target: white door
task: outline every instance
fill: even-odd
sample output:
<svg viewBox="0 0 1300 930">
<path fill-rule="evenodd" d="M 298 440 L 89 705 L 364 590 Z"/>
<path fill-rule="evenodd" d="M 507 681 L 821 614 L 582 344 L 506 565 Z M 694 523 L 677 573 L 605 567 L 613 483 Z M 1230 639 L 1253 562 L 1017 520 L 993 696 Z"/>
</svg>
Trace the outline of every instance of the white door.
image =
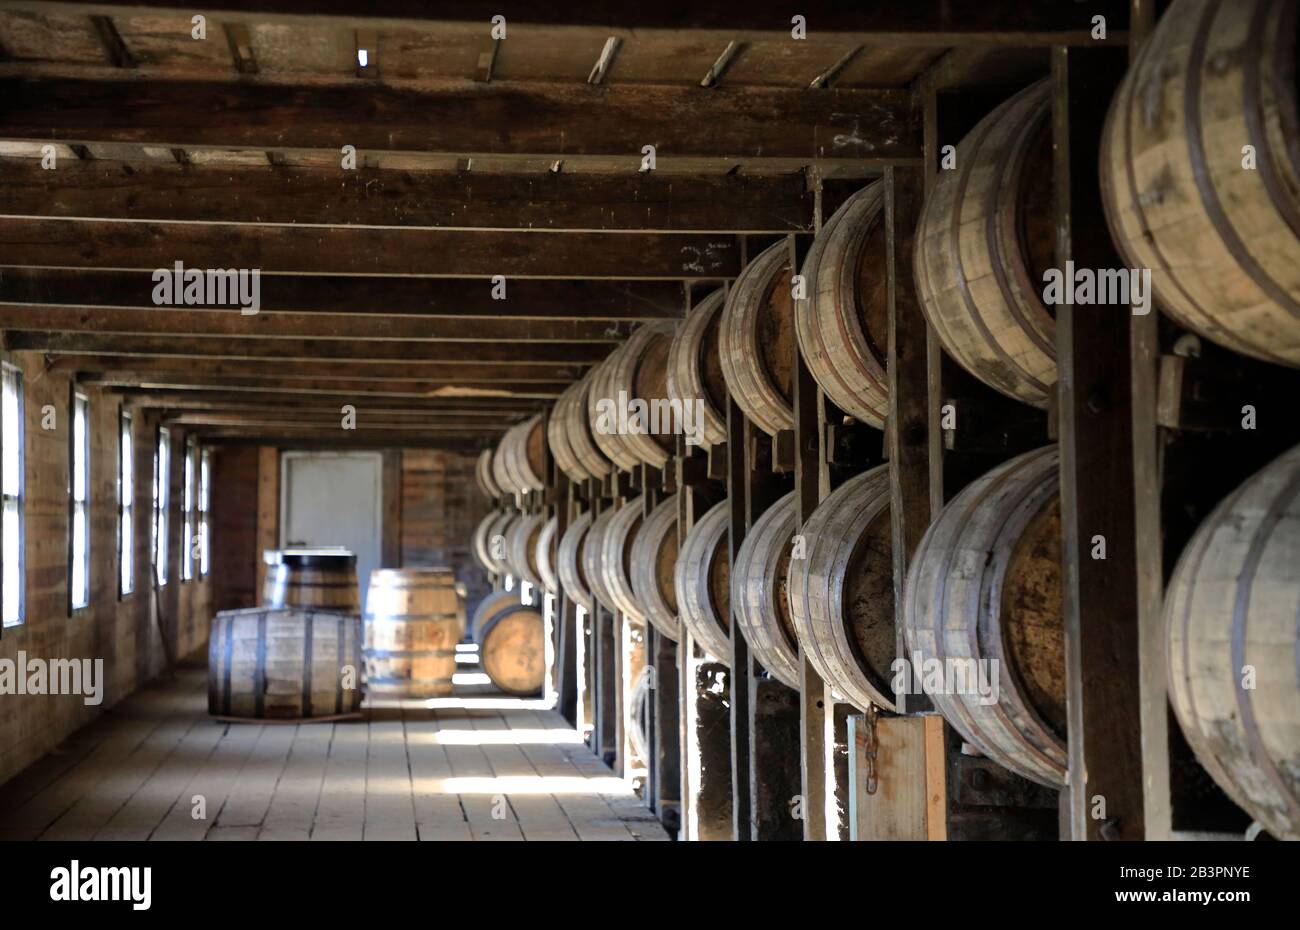
<svg viewBox="0 0 1300 930">
<path fill-rule="evenodd" d="M 378 453 L 340 453 L 286 452 L 282 456 L 280 543 L 282 548 L 342 546 L 356 554 L 358 578 L 364 601 L 371 571 L 382 566 L 382 455 Z"/>
</svg>

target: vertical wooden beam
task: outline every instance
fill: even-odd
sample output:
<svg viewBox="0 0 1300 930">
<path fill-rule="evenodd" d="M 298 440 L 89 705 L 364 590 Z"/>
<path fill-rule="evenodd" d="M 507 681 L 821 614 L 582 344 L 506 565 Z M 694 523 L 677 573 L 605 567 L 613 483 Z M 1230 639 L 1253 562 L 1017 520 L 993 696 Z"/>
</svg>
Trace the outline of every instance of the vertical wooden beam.
<svg viewBox="0 0 1300 930">
<path fill-rule="evenodd" d="M 1057 342 L 1069 759 L 1068 786 L 1063 809 L 1072 839 L 1144 838 L 1138 651 L 1137 590 L 1130 308 L 1061 305 L 1057 308 Z M 1054 153 L 1058 265 L 1092 269 L 1124 267 L 1109 238 L 1102 209 L 1097 170 L 1097 152 L 1107 105 L 1126 67 L 1122 48 L 1054 48 L 1052 60 Z M 1097 539 L 1104 539 L 1105 559 L 1091 556 Z M 1105 817 L 1092 816 L 1098 800 L 1104 802 Z"/>
<path fill-rule="evenodd" d="M 801 649 L 801 765 L 804 826 L 804 840 L 827 840 L 826 808 L 827 758 L 826 725 L 831 701 L 824 683 Z M 822 447 L 821 394 L 795 343 L 794 355 L 795 481 L 797 512 L 796 532 L 799 532 L 823 496 L 823 484 L 829 484 Z M 791 251 L 792 267 L 801 268 L 811 242 L 807 237 L 789 235 L 788 240 Z"/>
<path fill-rule="evenodd" d="M 729 619 L 731 647 L 730 661 L 733 840 L 746 841 L 751 840 L 752 826 L 751 787 L 750 780 L 752 711 L 750 685 L 753 669 L 749 648 L 733 617 Z M 745 536 L 746 488 L 746 448 L 749 443 L 748 425 L 738 405 L 729 396 L 727 416 L 727 488 L 729 508 L 728 564 L 734 567 L 736 554 Z"/>
<path fill-rule="evenodd" d="M 924 169 L 888 167 L 885 174 L 888 263 L 888 333 L 889 425 L 886 435 L 890 463 L 892 543 L 896 619 L 897 655 L 908 662 L 903 617 L 905 583 L 912 556 L 931 521 L 930 428 L 931 424 L 927 348 L 932 333 L 920 306 L 912 268 L 915 233 L 923 201 Z M 932 706 L 924 695 L 896 695 L 898 713 L 923 712 Z"/>
<path fill-rule="evenodd" d="M 256 533 L 256 594 L 260 603 L 268 569 L 263 558 L 264 549 L 279 549 L 280 479 L 279 450 L 275 447 L 263 446 L 258 448 L 258 479 Z"/>
<path fill-rule="evenodd" d="M 1157 423 L 1158 373 L 1160 352 L 1158 312 L 1130 316 L 1130 368 L 1132 384 L 1133 468 L 1138 640 L 1140 663 L 1140 708 L 1145 838 L 1163 840 L 1171 839 L 1172 812 L 1169 752 L 1169 711 L 1167 691 L 1163 611 L 1164 574 L 1161 505 L 1161 431 Z M 1129 59 L 1133 60 L 1155 26 L 1155 0 L 1131 0 Z"/>
<path fill-rule="evenodd" d="M 401 545 L 403 504 L 402 499 L 402 463 L 403 453 L 401 449 L 385 449 L 382 455 L 382 567 L 402 567 Z"/>
<path fill-rule="evenodd" d="M 572 602 L 560 585 L 555 597 L 554 616 L 559 631 L 557 654 L 557 709 L 564 719 L 581 731 L 581 724 L 577 716 L 578 699 L 577 644 L 581 639 L 578 627 L 576 604 Z M 554 537 L 557 547 L 576 515 L 574 488 L 567 475 L 552 462 L 555 492 L 553 508 L 557 523 Z"/>
</svg>

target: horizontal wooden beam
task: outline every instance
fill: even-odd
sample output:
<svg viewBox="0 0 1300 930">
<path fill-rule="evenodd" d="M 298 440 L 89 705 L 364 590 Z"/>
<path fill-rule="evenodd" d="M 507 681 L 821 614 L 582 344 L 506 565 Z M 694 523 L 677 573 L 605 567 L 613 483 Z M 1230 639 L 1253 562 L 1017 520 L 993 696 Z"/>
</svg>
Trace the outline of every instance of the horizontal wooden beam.
<svg viewBox="0 0 1300 930">
<path fill-rule="evenodd" d="M 349 144 L 362 153 L 422 152 L 441 155 L 560 160 L 580 165 L 583 158 L 625 160 L 628 172 L 641 170 L 644 146 L 654 145 L 657 165 L 700 158 L 726 168 L 749 159 L 780 165 L 915 159 L 921 156 L 921 125 L 914 97 L 903 89 L 791 89 L 758 85 L 741 89 L 635 84 L 593 85 L 455 80 L 375 81 L 295 75 L 243 75 L 238 81 L 192 80 L 146 70 L 82 69 L 77 76 L 32 76 L 42 70 L 30 64 L 0 66 L 0 139 L 81 144 L 120 142 L 178 148 L 338 151 Z"/>
<path fill-rule="evenodd" d="M 346 378 L 297 379 L 249 378 L 178 374 L 164 377 L 151 373 L 130 372 L 121 374 L 92 373 L 78 376 L 79 383 L 104 387 L 136 387 L 153 390 L 199 388 L 331 394 L 343 393 L 400 397 L 429 397 L 439 392 L 452 393 L 456 389 L 490 391 L 495 396 L 544 399 L 557 397 L 571 382 L 466 382 L 449 379 L 441 382 L 395 381 Z"/>
<path fill-rule="evenodd" d="M 147 309 L 99 309 L 29 306 L 0 306 L 0 328 L 61 333 L 111 333 L 166 336 L 289 338 L 368 340 L 378 339 L 453 342 L 496 341 L 506 343 L 590 342 L 610 344 L 626 339 L 637 324 L 617 321 L 513 320 L 470 318 L 433 318 L 271 313 L 246 315 L 235 309 L 208 309 L 196 310 L 162 307 Z"/>
<path fill-rule="evenodd" d="M 207 402 L 196 402 L 192 404 L 166 404 L 153 408 L 145 404 L 132 404 L 133 407 L 166 410 L 168 419 L 183 423 L 216 423 L 222 419 L 233 422 L 258 422 L 270 419 L 283 419 L 289 412 L 294 420 L 309 423 L 323 422 L 337 425 L 340 420 L 340 407 L 328 405 L 297 404 L 274 408 Z M 425 409 L 366 403 L 357 409 L 365 413 L 367 424 L 372 425 L 377 421 L 397 423 L 447 423 L 449 418 L 457 418 L 466 422 L 497 422 L 520 421 L 531 413 L 517 407 L 488 408 L 453 406 Z"/>
<path fill-rule="evenodd" d="M 551 172 L 540 174 L 299 168 L 286 166 L 244 167 L 61 160 L 55 170 L 43 170 L 38 160 L 12 160 L 0 174 L 0 209 L 3 215 L 73 219 L 115 219 L 127 222 L 163 220 L 209 223 L 274 224 L 449 229 L 566 231 L 570 232 L 785 233 L 812 229 L 813 194 L 802 172 L 759 175 L 682 175 L 642 172 L 614 175 Z"/>
<path fill-rule="evenodd" d="M 377 340 L 361 341 L 318 339 L 194 338 L 77 333 L 59 333 L 12 330 L 4 333 L 5 346 L 12 350 L 33 350 L 56 354 L 74 353 L 110 354 L 126 356 L 158 356 L 178 358 L 276 359 L 381 361 L 393 363 L 509 361 L 513 359 L 523 363 L 568 365 L 593 363 L 606 357 L 611 347 L 598 343 L 502 343 L 490 342 L 460 343 Z"/>
<path fill-rule="evenodd" d="M 436 277 L 530 277 L 630 279 L 731 277 L 739 272 L 739 250 L 736 237 L 675 234 L 575 233 L 563 236 L 525 232 L 219 225 L 156 222 L 127 224 L 104 220 L 83 221 L 0 218 L 0 264 L 50 268 L 173 269 L 176 261 L 191 269 L 257 269 L 261 272 Z"/>
<path fill-rule="evenodd" d="M 489 278 L 427 278 L 264 274 L 260 275 L 261 305 L 263 311 L 362 315 L 606 320 L 635 320 L 679 317 L 685 304 L 682 282 L 661 280 L 635 281 L 540 279 L 507 280 L 503 298 Z M 82 269 L 0 268 L 0 304 L 150 308 L 154 306 L 152 272 Z"/>
<path fill-rule="evenodd" d="M 164 417 L 162 422 L 182 426 L 249 426 L 267 429 L 309 429 L 322 433 L 328 433 L 333 430 L 344 431 L 344 418 L 336 409 L 330 417 L 311 416 L 295 410 L 291 415 L 274 411 L 227 414 L 202 412 L 188 412 Z M 507 427 L 518 421 L 518 417 L 509 418 L 499 415 L 489 417 L 460 414 L 437 413 L 420 420 L 403 419 L 373 413 L 363 407 L 356 410 L 353 428 L 380 429 L 396 431 L 430 431 L 450 427 L 486 428 L 491 429 Z"/>
<path fill-rule="evenodd" d="M 513 424 L 503 423 L 494 424 L 426 426 L 408 430 L 395 430 L 389 426 L 369 427 L 359 425 L 356 429 L 344 430 L 336 426 L 284 423 L 270 423 L 210 426 L 201 424 L 185 427 L 185 431 L 202 439 L 218 438 L 274 437 L 276 441 L 292 440 L 296 438 L 313 438 L 346 442 L 351 439 L 357 442 L 380 443 L 390 446 L 407 446 L 408 439 L 417 441 L 440 437 L 467 439 L 475 439 L 483 436 L 502 433 Z"/>
<path fill-rule="evenodd" d="M 1127 0 L 1094 0 L 1088 4 L 1061 3 L 1057 0 L 1004 0 L 998 3 L 953 4 L 950 0 L 910 0 L 906 4 L 884 2 L 855 4 L 807 3 L 799 8 L 807 18 L 809 41 L 830 31 L 884 44 L 938 45 L 981 44 L 1088 44 L 1092 14 L 1106 15 L 1109 33 L 1123 35 L 1129 18 Z M 577 2 L 514 2 L 492 5 L 492 10 L 505 16 L 511 29 L 541 26 L 591 28 L 599 34 L 634 40 L 640 30 L 652 42 L 657 31 L 702 30 L 743 39 L 789 40 L 791 8 L 762 4 L 642 3 L 635 0 L 581 0 Z M 413 0 L 219 0 L 204 12 L 226 21 L 348 24 L 436 31 L 466 26 L 487 36 L 487 18 L 483 4 L 475 0 L 429 3 Z M 193 9 L 176 5 L 175 0 L 110 0 L 103 2 L 9 0 L 13 9 L 110 15 L 171 15 L 188 19 Z"/>
<path fill-rule="evenodd" d="M 401 409 L 417 411 L 486 410 L 507 414 L 519 411 L 534 411 L 549 405 L 549 399 L 462 395 L 415 397 L 369 396 L 357 393 L 343 392 L 332 394 L 299 393 L 290 391 L 224 391 L 219 388 L 175 388 L 167 389 L 115 387 L 106 389 L 108 393 L 122 397 L 125 406 L 177 410 L 213 410 L 234 407 L 245 409 L 341 408 L 344 404 L 373 406 L 377 409 Z"/>
<path fill-rule="evenodd" d="M 109 355 L 70 355 L 50 356 L 49 367 L 55 370 L 82 372 L 90 383 L 131 384 L 149 380 L 165 381 L 180 377 L 214 380 L 218 383 L 234 384 L 239 379 L 292 384 L 301 381 L 341 379 L 420 384 L 468 384 L 484 382 L 494 386 L 509 382 L 521 384 L 536 383 L 545 387 L 577 380 L 584 372 L 583 367 L 517 363 L 513 361 L 466 364 L 413 362 L 399 367 L 391 364 L 350 361 L 304 361 L 277 359 L 232 360 L 213 358 L 124 357 Z"/>
</svg>

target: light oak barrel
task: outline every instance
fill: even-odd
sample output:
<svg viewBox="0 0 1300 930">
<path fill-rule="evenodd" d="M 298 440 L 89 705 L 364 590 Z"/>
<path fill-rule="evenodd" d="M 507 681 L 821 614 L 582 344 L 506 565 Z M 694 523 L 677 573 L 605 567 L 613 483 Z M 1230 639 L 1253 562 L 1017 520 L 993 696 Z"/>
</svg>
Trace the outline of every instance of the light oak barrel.
<svg viewBox="0 0 1300 930">
<path fill-rule="evenodd" d="M 593 369 L 587 395 L 587 411 L 589 426 L 593 440 L 605 456 L 620 470 L 630 471 L 640 464 L 641 459 L 627 443 L 627 437 L 619 433 L 618 396 L 614 381 L 614 374 L 620 355 L 629 347 L 629 342 L 624 342 L 614 349 L 608 357 Z"/>
<path fill-rule="evenodd" d="M 588 401 L 595 372 L 594 368 L 578 381 L 565 401 L 560 418 L 564 428 L 568 445 L 575 461 L 586 476 L 599 479 L 610 473 L 613 468 L 610 458 L 603 452 L 592 433 L 592 427 L 588 409 Z"/>
<path fill-rule="evenodd" d="M 512 526 L 506 541 L 508 561 L 513 576 L 537 587 L 542 586 L 542 579 L 536 563 L 536 544 L 541 532 L 545 518 L 543 514 L 534 514 L 522 515 Z"/>
<path fill-rule="evenodd" d="M 516 489 L 522 493 L 533 490 L 542 490 L 544 486 L 546 440 L 541 415 L 537 414 L 508 430 L 503 438 L 498 453 L 506 455 L 506 470 L 513 476 Z"/>
<path fill-rule="evenodd" d="M 502 495 L 502 489 L 496 484 L 492 468 L 493 450 L 489 448 L 481 451 L 477 460 L 475 472 L 476 482 L 482 494 L 486 497 L 494 501 Z"/>
<path fill-rule="evenodd" d="M 570 524 L 560 541 L 557 552 L 557 574 L 566 595 L 590 614 L 593 608 L 593 600 L 591 590 L 587 580 L 583 555 L 587 537 L 592 521 L 591 511 L 586 511 Z"/>
<path fill-rule="evenodd" d="M 628 431 L 622 438 L 627 448 L 638 460 L 661 469 L 675 449 L 675 432 L 678 426 L 677 417 L 672 411 L 667 386 L 668 355 L 677 323 L 670 321 L 660 321 L 642 325 L 634 332 L 613 362 L 609 371 L 610 397 L 617 401 L 623 397 L 628 404 Z"/>
<path fill-rule="evenodd" d="M 725 499 L 707 511 L 688 532 L 682 546 L 675 569 L 674 584 L 681 620 L 697 643 L 719 662 L 729 665 L 731 658 L 730 635 L 730 601 L 728 533 L 730 510 Z"/>
<path fill-rule="evenodd" d="M 369 695 L 421 698 L 452 694 L 452 677 L 456 669 L 455 648 L 465 631 L 464 604 L 457 592 L 454 573 L 448 568 L 403 568 L 372 571 L 365 613 L 363 654 L 366 671 L 366 687 Z"/>
<path fill-rule="evenodd" d="M 536 540 L 534 558 L 538 574 L 544 590 L 553 596 L 557 596 L 559 592 L 559 583 L 556 568 L 558 541 L 557 537 L 558 517 L 552 516 L 544 523 Z"/>
<path fill-rule="evenodd" d="M 832 216 L 813 241 L 802 268 L 809 297 L 796 300 L 795 322 L 800 351 L 813 377 L 829 399 L 852 417 L 881 429 L 888 411 L 888 267 L 884 181 L 873 183 L 850 197 Z"/>
<path fill-rule="evenodd" d="M 479 602 L 467 625 L 465 639 L 477 641 L 477 631 L 489 617 L 507 605 L 521 604 L 518 590 L 510 591 L 498 591 L 490 593 Z"/>
<path fill-rule="evenodd" d="M 361 712 L 362 625 L 360 617 L 339 612 L 306 609 L 262 607 L 218 613 L 214 618 L 209 641 L 208 684 L 209 713 L 216 716 L 255 719 L 298 720 L 339 717 Z"/>
<path fill-rule="evenodd" d="M 1049 86 L 1045 81 L 1032 85 L 1001 104 L 956 145 L 956 168 L 940 171 L 921 213 L 914 258 L 916 283 L 923 310 L 944 348 L 969 372 L 994 389 L 1033 406 L 1045 409 L 1057 379 L 1054 312 L 1044 302 L 1044 273 L 1055 265 L 1055 250 Z"/>
<path fill-rule="evenodd" d="M 1156 305 L 1181 324 L 1227 348 L 1269 362 L 1300 366 L 1300 111 L 1297 107 L 1296 67 L 1298 4 L 1293 0 L 1176 0 L 1167 10 L 1113 98 L 1104 132 L 1100 159 L 1103 200 L 1113 240 L 1129 266 L 1150 269 Z M 1244 146 L 1252 146 L 1255 165 L 1246 167 Z"/>
<path fill-rule="evenodd" d="M 644 613 L 634 594 L 631 579 L 632 551 L 644 521 L 645 504 L 640 495 L 626 501 L 614 514 L 601 538 L 600 566 L 602 586 L 608 591 L 619 611 L 634 621 L 644 623 Z"/>
<path fill-rule="evenodd" d="M 574 397 L 581 388 L 582 382 L 576 382 L 565 389 L 556 400 L 547 423 L 547 441 L 553 457 L 557 465 L 572 481 L 580 483 L 594 476 L 589 473 L 577 456 L 570 441 L 569 412 Z"/>
<path fill-rule="evenodd" d="M 791 688 L 801 688 L 801 666 L 798 651 L 798 642 L 790 609 L 788 589 L 792 543 L 796 520 L 796 497 L 792 491 L 781 498 L 761 514 L 746 535 L 738 552 L 731 576 L 731 601 L 735 618 L 754 657 L 776 678 Z"/>
<path fill-rule="evenodd" d="M 595 601 L 611 612 L 620 610 L 619 604 L 606 584 L 606 577 L 603 564 L 605 556 L 604 539 L 617 511 L 610 506 L 594 519 L 587 533 L 582 553 L 584 574 Z"/>
<path fill-rule="evenodd" d="M 791 618 L 805 655 L 828 683 L 849 702 L 864 710 L 871 704 L 887 709 L 894 709 L 891 665 L 897 652 L 893 589 L 889 475 L 887 466 L 876 467 L 853 477 L 830 494 L 816 509 L 801 529 L 804 558 L 791 557 L 788 585 Z"/>
<path fill-rule="evenodd" d="M 642 609 L 644 617 L 660 633 L 675 642 L 681 638 L 674 579 L 678 551 L 677 528 L 677 495 L 667 497 L 656 506 L 642 524 L 632 547 L 630 567 L 630 579 L 635 599 Z"/>
<path fill-rule="evenodd" d="M 471 549 L 476 561 L 483 567 L 484 571 L 491 573 L 496 571 L 494 561 L 490 558 L 489 541 L 493 532 L 493 526 L 501 517 L 502 511 L 493 510 L 487 513 L 477 525 L 471 537 Z"/>
<path fill-rule="evenodd" d="M 728 400 L 726 380 L 723 375 L 719 351 L 720 328 L 725 295 L 721 288 L 709 294 L 694 307 L 678 327 L 669 350 L 666 384 L 668 395 L 683 405 L 701 403 L 703 416 L 697 424 L 693 418 L 690 422 L 699 433 L 702 446 L 712 446 L 726 441 L 726 407 Z"/>
<path fill-rule="evenodd" d="M 509 540 L 515 527 L 523 518 L 523 514 L 513 510 L 504 510 L 489 528 L 487 544 L 487 553 L 492 572 L 500 576 L 513 575 L 514 569 L 510 562 Z"/>
<path fill-rule="evenodd" d="M 511 427 L 502 436 L 493 452 L 491 460 L 492 475 L 494 482 L 504 495 L 514 495 L 520 493 L 519 479 L 512 472 L 508 466 L 508 460 L 505 453 L 507 441 L 515 427 Z"/>
<path fill-rule="evenodd" d="M 771 435 L 794 426 L 793 414 L 794 304 L 791 289 L 792 276 L 787 245 L 783 239 L 762 252 L 744 268 L 731 287 L 724 308 L 719 331 L 719 359 L 729 394 L 752 422 Z"/>
<path fill-rule="evenodd" d="M 289 607 L 301 607 L 340 611 L 359 614 L 361 609 L 360 592 L 356 569 L 356 558 L 354 554 L 337 550 L 289 550 L 281 551 L 280 562 L 268 571 L 265 606 L 278 608 Z"/>
<path fill-rule="evenodd" d="M 1292 449 L 1247 480 L 1206 518 L 1183 552 L 1172 575 L 1165 600 L 1166 650 L 1170 702 L 1194 753 L 1221 788 L 1277 839 L 1300 840 L 1300 646 L 1297 619 L 1300 615 L 1300 446 Z"/>
<path fill-rule="evenodd" d="M 1057 448 L 1050 446 L 1015 457 L 974 481 L 946 505 L 921 541 L 907 578 L 904 609 L 905 637 L 910 655 L 918 652 L 923 664 L 952 662 L 970 669 L 972 660 L 987 664 L 988 683 L 997 687 L 997 701 L 992 703 L 969 684 L 959 693 L 932 693 L 935 707 L 965 739 L 994 761 L 1036 782 L 1053 787 L 1063 786 L 1067 759 L 1064 637 L 1061 570 L 1061 531 Z"/>
<path fill-rule="evenodd" d="M 545 678 L 544 623 L 541 613 L 535 609 L 516 603 L 504 605 L 484 618 L 481 624 L 476 627 L 475 638 L 479 645 L 480 666 L 497 688 L 508 694 L 523 696 L 533 695 L 540 691 Z"/>
</svg>

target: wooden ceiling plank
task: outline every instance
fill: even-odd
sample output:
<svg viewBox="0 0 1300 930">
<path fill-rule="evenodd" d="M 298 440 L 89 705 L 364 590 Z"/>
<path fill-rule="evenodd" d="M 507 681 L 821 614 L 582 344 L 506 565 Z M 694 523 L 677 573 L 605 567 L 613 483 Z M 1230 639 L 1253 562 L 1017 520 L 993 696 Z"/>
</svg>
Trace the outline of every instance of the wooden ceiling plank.
<svg viewBox="0 0 1300 930">
<path fill-rule="evenodd" d="M 230 226 L 151 222 L 126 224 L 106 220 L 10 219 L 0 219 L 0 260 L 4 265 L 52 268 L 171 269 L 177 261 L 191 269 L 257 269 L 261 272 L 430 277 L 504 276 L 510 278 L 670 279 L 732 277 L 739 272 L 739 248 L 735 236 L 619 233 L 585 233 L 560 236 L 517 232 L 358 228 Z"/>
<path fill-rule="evenodd" d="M 180 147 L 333 150 L 349 144 L 368 153 L 422 152 L 446 155 L 525 156 L 544 159 L 602 156 L 626 158 L 629 170 L 639 164 L 643 145 L 655 144 L 659 163 L 675 158 L 846 160 L 921 157 L 921 128 L 915 98 L 905 89 L 836 89 L 830 93 L 767 86 L 701 93 L 699 87 L 623 84 L 597 87 L 544 82 L 366 81 L 249 75 L 236 82 L 168 78 L 153 72 L 124 80 L 113 69 L 77 69 L 78 77 L 50 76 L 48 67 L 0 65 L 0 138 L 46 142 L 126 142 Z"/>
<path fill-rule="evenodd" d="M 0 208 L 5 216 L 71 219 L 112 219 L 125 222 L 169 221 L 506 231 L 514 229 L 575 232 L 784 233 L 812 230 L 813 197 L 802 173 L 727 176 L 642 174 L 606 175 L 421 172 L 364 169 L 355 171 L 280 166 L 275 169 L 209 165 L 181 169 L 173 165 L 95 161 L 60 164 L 57 171 L 42 170 L 37 159 L 15 159 L 0 172 Z"/>
<path fill-rule="evenodd" d="M 474 317 L 508 319 L 589 320 L 643 320 L 679 317 L 684 299 L 681 281 L 635 281 L 552 279 L 508 279 L 504 299 L 495 299 L 493 283 L 487 278 L 410 278 L 328 275 L 260 275 L 261 309 L 266 312 L 278 312 L 429 317 Z M 0 304 L 151 308 L 154 285 L 149 271 L 8 268 L 0 274 Z"/>
</svg>

